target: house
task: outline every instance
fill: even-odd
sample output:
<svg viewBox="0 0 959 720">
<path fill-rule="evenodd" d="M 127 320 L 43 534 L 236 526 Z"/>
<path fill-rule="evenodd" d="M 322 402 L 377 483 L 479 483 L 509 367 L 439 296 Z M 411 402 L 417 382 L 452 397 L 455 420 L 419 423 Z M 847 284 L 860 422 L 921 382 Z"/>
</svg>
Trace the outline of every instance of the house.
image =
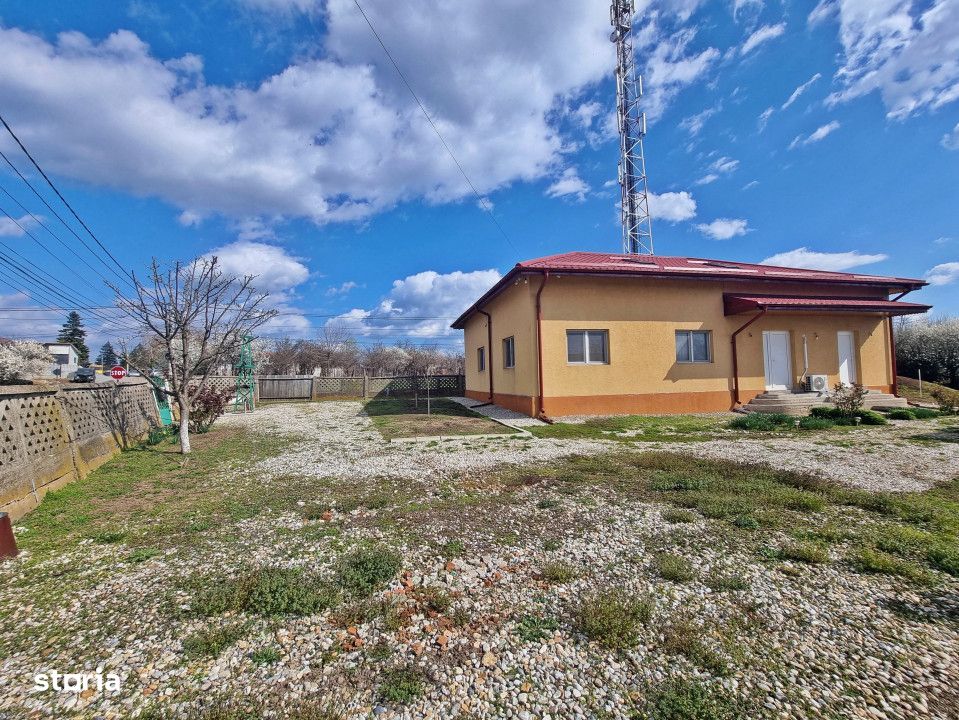
<svg viewBox="0 0 959 720">
<path fill-rule="evenodd" d="M 465 333 L 467 395 L 533 416 L 634 413 L 660 414 L 728 411 L 766 392 L 801 391 L 811 376 L 830 389 L 838 382 L 859 383 L 879 393 L 897 392 L 892 317 L 926 312 L 930 306 L 902 301 L 902 296 L 927 284 L 921 280 L 781 267 L 696 258 L 573 252 L 520 262 L 451 324 Z"/>
<path fill-rule="evenodd" d="M 52 364 L 45 376 L 52 377 L 65 378 L 79 368 L 79 358 L 77 349 L 71 343 L 51 342 L 42 344 L 52 356 Z"/>
</svg>

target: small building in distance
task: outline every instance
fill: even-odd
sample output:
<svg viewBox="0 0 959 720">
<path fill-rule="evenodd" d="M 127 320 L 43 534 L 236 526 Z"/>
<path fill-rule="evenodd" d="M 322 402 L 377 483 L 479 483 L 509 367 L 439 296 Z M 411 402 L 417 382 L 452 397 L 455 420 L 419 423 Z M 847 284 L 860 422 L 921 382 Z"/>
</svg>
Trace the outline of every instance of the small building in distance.
<svg viewBox="0 0 959 720">
<path fill-rule="evenodd" d="M 51 365 L 48 372 L 44 377 L 53 377 L 63 379 L 67 379 L 70 374 L 76 371 L 79 367 L 79 358 L 77 349 L 71 343 L 51 342 L 47 342 L 42 344 L 51 354 Z"/>
<path fill-rule="evenodd" d="M 928 312 L 931 306 L 901 301 L 902 296 L 927 284 L 923 280 L 781 267 L 698 258 L 573 252 L 520 262 L 451 325 L 465 332 L 466 391 L 469 398 L 491 402 L 528 415 L 663 414 L 728 411 L 764 394 L 763 401 L 808 390 L 827 391 L 837 383 L 859 383 L 874 391 L 874 403 L 895 401 L 896 382 L 893 316 Z"/>
</svg>

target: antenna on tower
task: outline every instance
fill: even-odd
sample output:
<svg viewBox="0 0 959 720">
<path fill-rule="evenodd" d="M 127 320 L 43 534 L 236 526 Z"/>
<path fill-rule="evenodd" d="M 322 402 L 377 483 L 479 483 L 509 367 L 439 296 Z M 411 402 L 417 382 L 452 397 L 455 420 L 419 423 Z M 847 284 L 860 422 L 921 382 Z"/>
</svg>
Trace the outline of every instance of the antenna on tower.
<svg viewBox="0 0 959 720">
<path fill-rule="evenodd" d="M 616 44 L 617 54 L 616 83 L 617 87 L 617 118 L 621 144 L 619 168 L 619 179 L 622 195 L 623 252 L 627 254 L 653 254 L 653 239 L 648 204 L 648 190 L 643 147 L 643 139 L 646 134 L 646 118 L 639 105 L 642 94 L 642 77 L 636 74 L 632 35 L 632 19 L 635 9 L 634 0 L 612 0 L 611 11 L 611 23 L 614 29 L 609 39 Z"/>
</svg>

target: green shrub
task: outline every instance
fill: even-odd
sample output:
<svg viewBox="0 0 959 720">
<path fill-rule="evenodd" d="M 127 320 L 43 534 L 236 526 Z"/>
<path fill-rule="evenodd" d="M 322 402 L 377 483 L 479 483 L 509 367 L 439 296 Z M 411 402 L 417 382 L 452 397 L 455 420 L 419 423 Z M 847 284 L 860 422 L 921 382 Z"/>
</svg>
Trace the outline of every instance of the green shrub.
<svg viewBox="0 0 959 720">
<path fill-rule="evenodd" d="M 861 409 L 849 415 L 844 414 L 839 408 L 826 406 L 813 407 L 810 411 L 810 416 L 815 418 L 833 420 L 836 424 L 845 425 L 854 425 L 856 417 L 860 418 L 861 425 L 883 425 L 888 424 L 886 419 L 880 414 L 874 411 Z"/>
<path fill-rule="evenodd" d="M 576 578 L 578 574 L 576 569 L 570 565 L 559 561 L 545 563 L 542 567 L 541 572 L 542 578 L 548 582 L 556 584 L 564 584 Z"/>
<path fill-rule="evenodd" d="M 821 564 L 829 561 L 829 555 L 827 550 L 818 544 L 805 542 L 791 543 L 782 547 L 779 552 L 781 559 L 796 561 L 812 564 Z"/>
<path fill-rule="evenodd" d="M 367 596 L 388 583 L 400 570 L 402 562 L 399 554 L 382 546 L 355 549 L 345 555 L 338 563 L 336 574 L 336 581 L 339 586 L 348 592 L 361 596 Z"/>
<path fill-rule="evenodd" d="M 639 627 L 648 623 L 652 614 L 652 601 L 637 598 L 620 590 L 609 590 L 599 592 L 582 600 L 576 611 L 574 621 L 575 628 L 587 637 L 609 648 L 625 648 L 633 646 L 637 642 Z"/>
<path fill-rule="evenodd" d="M 734 518 L 731 522 L 735 527 L 748 530 L 754 530 L 760 528 L 760 523 L 754 516 L 746 514 L 748 515 L 740 515 Z"/>
<path fill-rule="evenodd" d="M 959 577 L 959 551 L 954 547 L 938 546 L 929 550 L 927 554 L 927 561 L 934 567 L 953 576 Z"/>
<path fill-rule="evenodd" d="M 692 567 L 688 561 L 679 555 L 665 553 L 657 555 L 654 559 L 654 566 L 659 576 L 666 580 L 679 583 L 686 582 L 692 579 L 695 575 Z"/>
<path fill-rule="evenodd" d="M 753 716 L 750 709 L 744 702 L 720 687 L 709 687 L 698 681 L 674 677 L 651 690 L 647 695 L 640 717 L 658 720 L 745 720 Z"/>
<path fill-rule="evenodd" d="M 728 428 L 756 431 L 771 431 L 786 427 L 790 427 L 794 425 L 795 420 L 792 416 L 782 413 L 753 413 L 751 412 L 735 418 L 728 423 Z"/>
<path fill-rule="evenodd" d="M 908 561 L 899 559 L 882 552 L 864 548 L 851 556 L 850 561 L 853 568 L 859 572 L 874 574 L 883 574 L 903 577 L 920 582 L 926 582 L 928 578 L 921 568 Z"/>
<path fill-rule="evenodd" d="M 379 696 L 383 701 L 404 704 L 408 703 L 420 696 L 424 689 L 424 678 L 422 672 L 412 667 L 402 667 L 388 671 L 379 688 Z"/>
<path fill-rule="evenodd" d="M 829 406 L 817 406 L 810 409 L 810 417 L 825 419 L 837 420 L 843 417 L 842 413 L 837 408 Z"/>
<path fill-rule="evenodd" d="M 192 613 L 203 616 L 211 616 L 231 612 L 246 612 L 268 616 L 287 615 L 308 615 L 330 608 L 336 603 L 337 597 L 335 590 L 314 576 L 298 568 L 259 568 L 248 571 L 237 578 L 218 577 L 208 578 L 195 578 L 190 583 L 196 587 L 191 605 Z"/>
<path fill-rule="evenodd" d="M 800 428 L 807 430 L 822 430 L 829 429 L 835 426 L 835 422 L 833 420 L 826 418 L 811 416 L 800 418 Z"/>
<path fill-rule="evenodd" d="M 727 575 L 716 573 L 711 573 L 704 579 L 704 583 L 713 590 L 722 591 L 726 590 L 737 591 L 745 590 L 750 587 L 749 582 L 742 576 L 737 574 Z"/>
<path fill-rule="evenodd" d="M 938 411 L 928 408 L 914 407 L 916 408 L 910 408 L 910 410 L 916 419 L 931 419 L 939 417 L 942 414 Z"/>
<path fill-rule="evenodd" d="M 917 419 L 916 415 L 909 409 L 902 408 L 899 408 L 888 411 L 886 414 L 887 418 L 895 420 L 904 420 L 909 421 Z"/>
<path fill-rule="evenodd" d="M 861 420 L 861 424 L 866 425 L 884 425 L 888 424 L 887 420 L 879 413 L 871 410 L 861 410 L 856 414 Z"/>
</svg>

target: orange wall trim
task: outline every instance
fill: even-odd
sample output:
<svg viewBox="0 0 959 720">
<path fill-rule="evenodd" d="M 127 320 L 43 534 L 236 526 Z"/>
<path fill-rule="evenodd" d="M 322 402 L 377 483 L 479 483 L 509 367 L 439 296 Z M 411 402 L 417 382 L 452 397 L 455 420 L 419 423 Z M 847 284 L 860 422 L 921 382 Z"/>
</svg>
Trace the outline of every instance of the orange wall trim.
<svg viewBox="0 0 959 720">
<path fill-rule="evenodd" d="M 499 406 L 533 417 L 536 413 L 536 406 L 537 402 L 536 398 L 525 396 L 494 393 L 494 403 Z M 488 391 L 486 392 L 471 390 L 466 390 L 466 398 L 482 401 L 488 401 Z"/>
</svg>

